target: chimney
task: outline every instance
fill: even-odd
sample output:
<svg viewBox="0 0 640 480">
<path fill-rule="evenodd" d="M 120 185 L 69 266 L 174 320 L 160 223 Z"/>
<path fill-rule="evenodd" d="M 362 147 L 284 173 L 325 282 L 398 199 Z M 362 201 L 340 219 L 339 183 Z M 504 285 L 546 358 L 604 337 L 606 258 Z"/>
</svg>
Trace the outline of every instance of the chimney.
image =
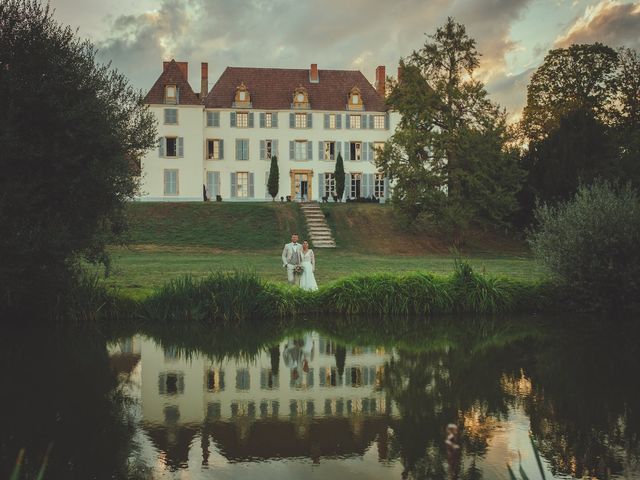
<svg viewBox="0 0 640 480">
<path fill-rule="evenodd" d="M 200 99 L 204 99 L 208 93 L 208 63 L 202 61 L 201 66 L 201 82 Z"/>
<path fill-rule="evenodd" d="M 311 83 L 319 83 L 319 76 L 317 64 L 311 64 L 310 69 L 309 75 L 309 79 Z"/>
<path fill-rule="evenodd" d="M 376 74 L 375 87 L 379 95 L 383 98 L 385 98 L 385 82 L 386 78 L 385 71 L 385 66 L 381 65 L 376 68 Z"/>
</svg>

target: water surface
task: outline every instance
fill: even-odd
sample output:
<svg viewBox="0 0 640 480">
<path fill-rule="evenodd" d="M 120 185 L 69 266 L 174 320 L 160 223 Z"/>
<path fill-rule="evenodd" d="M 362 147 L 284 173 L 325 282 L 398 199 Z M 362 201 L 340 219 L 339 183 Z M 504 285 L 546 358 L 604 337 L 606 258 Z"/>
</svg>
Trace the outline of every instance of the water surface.
<svg viewBox="0 0 640 480">
<path fill-rule="evenodd" d="M 26 447 L 26 472 L 34 474 L 49 443 L 54 444 L 46 478 L 157 478 L 178 479 L 421 478 L 510 479 L 508 464 L 516 478 L 640 478 L 639 413 L 640 334 L 630 321 L 603 328 L 602 322 L 531 318 L 496 320 L 451 318 L 381 336 L 374 327 L 327 333 L 320 329 L 280 333 L 251 330 L 235 333 L 194 328 L 101 334 L 97 332 L 6 331 L 1 342 L 5 385 L 1 393 L 0 476 L 5 479 L 19 449 Z M 457 449 L 445 444 L 447 424 L 458 425 Z"/>
</svg>

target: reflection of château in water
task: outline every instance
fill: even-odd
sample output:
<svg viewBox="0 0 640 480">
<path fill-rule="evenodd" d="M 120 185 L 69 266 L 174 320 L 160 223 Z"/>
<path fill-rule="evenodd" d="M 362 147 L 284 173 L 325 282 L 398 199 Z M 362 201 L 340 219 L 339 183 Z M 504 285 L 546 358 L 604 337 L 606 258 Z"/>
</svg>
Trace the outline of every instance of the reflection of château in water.
<svg viewBox="0 0 640 480">
<path fill-rule="evenodd" d="M 138 385 L 143 429 L 170 466 L 186 465 L 191 448 L 201 448 L 204 464 L 208 460 L 211 443 L 230 461 L 265 458 L 308 457 L 318 461 L 321 456 L 362 455 L 374 440 L 378 439 L 378 457 L 385 460 L 387 455 L 387 429 L 390 417 L 396 416 L 394 408 L 383 392 L 381 386 L 384 364 L 390 356 L 383 348 L 340 347 L 330 340 L 313 333 L 284 341 L 250 359 L 238 358 L 212 359 L 196 353 L 184 359 L 172 348 L 163 348 L 152 340 L 139 336 L 111 348 L 113 365 L 131 371 L 131 385 Z M 138 365 L 124 359 L 142 359 Z"/>
</svg>

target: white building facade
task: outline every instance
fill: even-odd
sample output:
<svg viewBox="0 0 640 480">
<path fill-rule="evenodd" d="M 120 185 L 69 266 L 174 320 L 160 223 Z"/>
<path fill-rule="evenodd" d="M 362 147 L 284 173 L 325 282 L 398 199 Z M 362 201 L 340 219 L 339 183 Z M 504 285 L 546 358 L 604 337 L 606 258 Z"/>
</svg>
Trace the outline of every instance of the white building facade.
<svg viewBox="0 0 640 480">
<path fill-rule="evenodd" d="M 139 199 L 150 201 L 200 201 L 204 200 L 245 201 L 271 200 L 267 186 L 272 156 L 277 156 L 280 177 L 278 199 L 300 201 L 336 201 L 334 171 L 338 154 L 342 156 L 346 175 L 344 197 L 385 200 L 390 195 L 388 182 L 374 164 L 375 157 L 393 132 L 398 119 L 398 115 L 387 110 L 384 100 L 385 66 L 377 67 L 375 89 L 359 71 L 319 70 L 314 63 L 309 70 L 297 69 L 246 68 L 228 67 L 208 93 L 208 64 L 202 63 L 201 94 L 195 94 L 188 83 L 186 62 L 164 62 L 163 72 L 147 95 L 146 102 L 158 119 L 159 135 L 158 148 L 148 153 L 141 163 L 142 183 Z"/>
</svg>

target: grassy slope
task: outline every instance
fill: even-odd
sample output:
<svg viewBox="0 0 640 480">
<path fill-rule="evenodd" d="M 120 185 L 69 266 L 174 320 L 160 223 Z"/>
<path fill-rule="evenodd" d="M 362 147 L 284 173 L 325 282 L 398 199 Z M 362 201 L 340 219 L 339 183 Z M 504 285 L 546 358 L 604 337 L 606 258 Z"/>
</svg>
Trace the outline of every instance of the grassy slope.
<svg viewBox="0 0 640 480">
<path fill-rule="evenodd" d="M 244 249 L 267 248 L 281 246 L 290 236 L 290 232 L 297 231 L 302 237 L 307 235 L 304 219 L 298 205 L 290 203 L 269 202 L 255 203 L 232 203 L 200 202 L 198 203 L 132 203 L 128 211 L 130 224 L 129 243 L 135 245 L 161 245 L 204 246 L 225 249 Z"/>
<path fill-rule="evenodd" d="M 242 269 L 253 270 L 264 279 L 284 281 L 286 276 L 280 261 L 281 249 L 293 230 L 299 232 L 302 238 L 308 237 L 298 204 L 270 203 L 137 203 L 130 206 L 130 247 L 113 247 L 113 272 L 105 283 L 124 289 L 126 293 L 138 296 L 146 295 L 172 278 L 186 274 L 203 277 L 212 271 Z M 388 206 L 364 204 L 323 205 L 338 243 L 337 249 L 316 249 L 317 268 L 316 277 L 321 284 L 355 273 L 426 271 L 447 274 L 453 270 L 453 260 L 446 243 L 436 237 L 407 234 L 396 225 L 392 209 Z M 464 255 L 478 271 L 524 279 L 536 278 L 541 275 L 522 244 L 497 238 L 477 236 Z"/>
</svg>

